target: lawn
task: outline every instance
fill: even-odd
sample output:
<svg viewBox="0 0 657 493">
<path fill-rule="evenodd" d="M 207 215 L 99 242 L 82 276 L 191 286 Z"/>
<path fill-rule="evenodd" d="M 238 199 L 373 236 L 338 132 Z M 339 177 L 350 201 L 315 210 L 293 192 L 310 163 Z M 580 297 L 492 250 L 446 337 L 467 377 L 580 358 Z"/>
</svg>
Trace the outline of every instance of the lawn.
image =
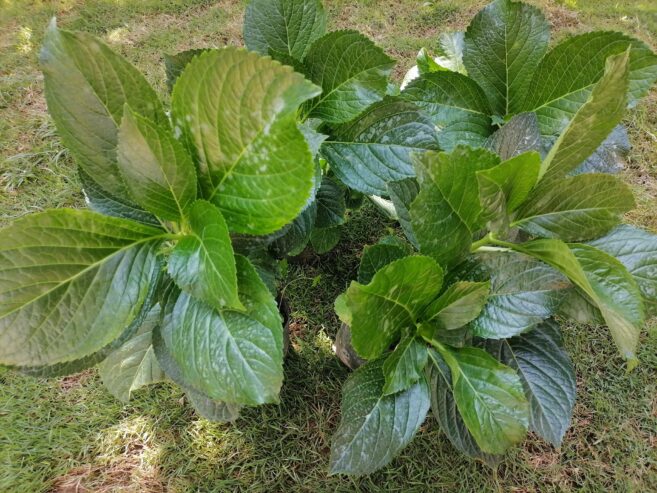
<svg viewBox="0 0 657 493">
<path fill-rule="evenodd" d="M 642 336 L 639 367 L 628 375 L 605 328 L 572 325 L 564 330 L 567 348 L 574 358 L 579 395 L 572 426 L 559 451 L 532 435 L 495 470 L 460 456 L 447 441 L 432 418 L 428 418 L 413 443 L 387 467 L 370 477 L 355 479 L 327 475 L 330 439 L 339 421 L 340 388 L 349 373 L 332 354 L 331 341 L 339 327 L 331 304 L 355 275 L 362 246 L 373 243 L 385 232 L 396 233 L 396 225 L 380 215 L 373 206 L 367 206 L 352 215 L 338 247 L 328 254 L 304 256 L 303 262 L 291 260 L 283 288 L 292 308 L 292 350 L 287 358 L 280 406 L 271 405 L 249 410 L 233 425 L 215 424 L 196 416 L 177 387 L 162 384 L 136 392 L 129 406 L 121 404 L 104 389 L 95 370 L 59 379 L 37 379 L 0 371 L 0 492 L 221 491 L 277 492 L 372 491 L 526 492 L 599 491 L 638 492 L 657 491 L 657 324 L 654 319 Z M 61 145 L 47 113 L 36 59 L 43 32 L 50 17 L 56 15 L 61 27 L 89 31 L 103 38 L 138 67 L 161 94 L 165 94 L 163 55 L 194 47 L 240 45 L 244 0 L 78 0 L 42 1 L 0 0 L 0 226 L 28 212 L 54 207 L 84 205 L 73 162 Z M 438 32 L 464 28 L 474 13 L 487 2 L 478 0 L 326 0 L 332 29 L 349 27 L 363 31 L 399 61 L 394 76 L 400 80 L 420 47 L 436 45 Z M 592 29 L 622 30 L 657 48 L 657 3 L 652 0 L 537 0 L 532 2 L 546 9 L 553 28 L 553 40 Z M 657 90 L 653 90 L 626 118 L 633 146 L 623 176 L 633 188 L 640 205 L 627 220 L 657 232 Z"/>
</svg>

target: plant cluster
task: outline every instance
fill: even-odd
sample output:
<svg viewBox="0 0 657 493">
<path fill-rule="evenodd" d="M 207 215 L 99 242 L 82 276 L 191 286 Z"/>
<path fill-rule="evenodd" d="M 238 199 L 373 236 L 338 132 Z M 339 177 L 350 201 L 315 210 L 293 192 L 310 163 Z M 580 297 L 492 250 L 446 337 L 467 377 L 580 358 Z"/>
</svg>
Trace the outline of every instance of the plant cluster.
<svg viewBox="0 0 657 493">
<path fill-rule="evenodd" d="M 575 374 L 562 344 L 557 316 L 607 326 L 630 370 L 635 364 L 639 333 L 647 317 L 657 314 L 657 235 L 621 223 L 623 214 L 635 207 L 631 190 L 613 174 L 629 144 L 620 122 L 625 110 L 644 96 L 657 78 L 657 57 L 642 43 L 617 32 L 589 33 L 573 37 L 549 49 L 549 27 L 540 10 L 520 2 L 497 0 L 476 15 L 465 33 L 443 34 L 438 58 L 423 49 L 400 89 L 388 80 L 395 62 L 365 36 L 354 31 L 326 32 L 326 14 L 320 0 L 250 0 L 244 22 L 245 48 L 195 49 L 164 57 L 171 103 L 168 109 L 134 67 L 93 36 L 49 27 L 40 57 L 49 109 L 63 143 L 76 160 L 89 210 L 53 210 L 22 217 L 0 232 L 0 365 L 35 375 L 61 375 L 97 365 L 111 393 L 126 401 L 135 388 L 169 378 L 181 386 L 200 415 L 219 421 L 234 421 L 243 407 L 278 402 L 287 340 L 277 298 L 278 259 L 301 253 L 309 245 L 320 254 L 336 246 L 349 211 L 369 196 L 397 218 L 408 241 L 388 236 L 363 251 L 358 277 L 336 301 L 336 312 L 350 330 L 352 348 L 364 364 L 345 382 L 340 423 L 331 450 L 331 472 L 364 475 L 385 466 L 410 442 L 431 409 L 446 436 L 461 452 L 493 464 L 530 429 L 557 446 L 563 439 L 575 402 Z"/>
</svg>

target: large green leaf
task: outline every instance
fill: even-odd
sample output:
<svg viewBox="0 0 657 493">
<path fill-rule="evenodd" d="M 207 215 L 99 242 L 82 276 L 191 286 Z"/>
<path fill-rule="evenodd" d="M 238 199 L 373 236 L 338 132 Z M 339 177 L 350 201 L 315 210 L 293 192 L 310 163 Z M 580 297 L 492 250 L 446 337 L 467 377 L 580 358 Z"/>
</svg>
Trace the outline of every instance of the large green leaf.
<svg viewBox="0 0 657 493">
<path fill-rule="evenodd" d="M 603 251 L 619 260 L 633 276 L 641 292 L 648 315 L 653 316 L 657 315 L 657 235 L 629 225 L 621 225 L 605 236 L 589 243 L 590 245 Z"/>
<path fill-rule="evenodd" d="M 307 245 L 310 240 L 317 215 L 317 204 L 314 200 L 309 206 L 304 209 L 301 213 L 286 229 L 283 235 L 275 239 L 271 246 L 274 253 L 281 257 L 288 256 L 295 256 L 301 253 Z"/>
<path fill-rule="evenodd" d="M 267 234 L 277 230 L 295 218 L 306 204 L 313 186 L 314 167 L 309 147 L 295 120 L 296 110 L 302 102 L 318 94 L 320 90 L 290 68 L 251 52 L 231 47 L 207 52 L 194 58 L 177 81 L 172 98 L 172 111 L 176 132 L 180 132 L 198 160 L 199 178 L 204 197 L 215 204 L 222 212 L 231 231 L 252 234 Z"/>
<path fill-rule="evenodd" d="M 523 102 L 531 79 L 548 47 L 549 35 L 549 26 L 540 10 L 528 4 L 509 0 L 496 0 L 480 11 L 472 20 L 465 34 L 465 46 L 463 61 L 470 77 L 476 81 L 485 91 L 491 103 L 494 113 L 502 117 L 509 114 L 517 113 Z"/>
<path fill-rule="evenodd" d="M 199 392 L 191 388 L 185 388 L 186 394 L 191 405 L 203 418 L 216 422 L 223 423 L 233 422 L 239 418 L 240 413 L 242 406 L 238 404 L 224 402 L 211 399 Z"/>
<path fill-rule="evenodd" d="M 510 214 L 522 204 L 530 193 L 537 181 L 541 162 L 539 153 L 534 152 L 528 152 L 516 156 L 490 169 L 479 171 L 476 175 L 479 188 L 479 197 L 483 210 L 483 216 L 488 222 L 489 230 L 493 232 L 506 232 L 509 226 Z"/>
<path fill-rule="evenodd" d="M 398 338 L 403 329 L 413 327 L 421 311 L 439 292 L 442 285 L 443 271 L 433 259 L 423 256 L 410 256 L 392 262 L 378 271 L 367 286 L 353 281 L 347 291 L 347 306 L 352 314 L 352 344 L 357 353 L 365 359 L 373 359 L 385 352 Z"/>
<path fill-rule="evenodd" d="M 518 211 L 518 215 L 512 226 L 518 226 L 533 235 L 542 237 L 557 238 L 567 241 L 578 241 L 591 239 L 604 235 L 620 223 L 623 214 L 636 206 L 631 189 L 618 178 L 605 174 L 583 174 L 572 177 L 552 180 L 545 186 L 538 188 Z"/>
<path fill-rule="evenodd" d="M 557 271 L 542 263 L 527 256 L 512 252 L 497 252 L 476 255 L 484 272 L 475 271 L 474 280 L 490 279 L 491 285 L 488 301 L 480 315 L 472 323 L 473 334 L 483 338 L 494 339 L 507 338 L 525 332 L 537 324 L 555 314 L 570 285 L 567 279 Z"/>
<path fill-rule="evenodd" d="M 351 375 L 344 385 L 343 389 L 341 410 L 342 416 L 340 425 L 334 436 L 331 448 L 330 469 L 331 474 L 341 473 L 355 475 L 365 475 L 384 467 L 411 441 L 423 422 L 429 409 L 429 391 L 424 377 L 407 390 L 391 395 L 383 395 L 385 380 L 383 369 L 384 359 L 379 359 L 362 366 Z"/>
<path fill-rule="evenodd" d="M 594 87 L 605 72 L 605 64 L 608 57 L 622 53 L 630 46 L 628 102 L 631 106 L 646 94 L 657 78 L 657 56 L 643 43 L 618 32 L 596 31 L 571 37 L 553 48 L 543 59 L 534 74 L 521 110 L 536 112 L 542 134 L 555 136 L 559 135 L 581 106 L 586 103 Z M 624 90 L 619 90 L 620 97 Z"/>
<path fill-rule="evenodd" d="M 600 146 L 614 128 L 620 121 L 624 113 L 627 100 L 626 92 L 629 80 L 629 50 L 620 54 L 611 56 L 606 61 L 604 73 L 591 91 L 583 105 L 579 108 L 548 153 L 542 164 L 540 176 L 549 179 L 558 178 L 574 170 Z"/>
<path fill-rule="evenodd" d="M 339 225 L 334 227 L 324 228 L 314 228 L 311 233 L 310 242 L 316 254 L 323 254 L 328 252 L 334 248 L 340 241 L 342 229 Z"/>
<path fill-rule="evenodd" d="M 0 232 L 0 364 L 15 366 L 37 366 L 61 364 L 89 356 L 116 340 L 138 316 L 160 267 L 157 257 L 158 247 L 166 235 L 162 230 L 131 221 L 103 216 L 89 211 L 63 209 L 30 215 L 16 221 Z"/>
<path fill-rule="evenodd" d="M 467 428 L 457 408 L 453 393 L 450 369 L 438 352 L 431 348 L 429 352 L 428 381 L 431 394 L 431 409 L 434 416 L 439 423 L 442 430 L 453 445 L 461 452 L 471 457 L 479 459 L 492 466 L 496 465 L 501 459 L 491 454 L 484 453 L 477 444 L 474 438 Z"/>
<path fill-rule="evenodd" d="M 501 160 L 508 160 L 518 155 L 531 151 L 540 151 L 542 147 L 541 142 L 541 135 L 536 115 L 533 113 L 521 113 L 512 118 L 496 131 L 486 140 L 485 146 L 500 156 Z"/>
<path fill-rule="evenodd" d="M 113 196 L 106 191 L 99 185 L 80 167 L 78 167 L 78 173 L 82 186 L 86 204 L 93 211 L 109 216 L 132 220 L 153 226 L 160 226 L 160 222 L 155 216 L 136 205 Z"/>
<path fill-rule="evenodd" d="M 460 281 L 451 285 L 433 302 L 425 310 L 422 319 L 434 326 L 435 330 L 442 331 L 459 329 L 478 317 L 487 301 L 490 289 L 490 282 L 478 282 Z"/>
<path fill-rule="evenodd" d="M 241 298 L 247 308 L 245 312 L 229 310 L 217 310 L 183 292 L 169 299 L 163 308 L 164 314 L 161 332 L 164 343 L 180 370 L 182 379 L 190 386 L 212 399 L 236 404 L 255 405 L 271 402 L 278 402 L 278 394 L 282 381 L 283 336 L 280 318 L 275 301 L 249 261 L 245 257 L 237 256 L 238 280 Z"/>
<path fill-rule="evenodd" d="M 368 284 L 372 279 L 378 270 L 394 261 L 402 258 L 408 254 L 407 250 L 403 249 L 401 246 L 395 245 L 378 243 L 378 244 L 366 246 L 363 250 L 358 272 L 358 282 L 362 284 Z"/>
<path fill-rule="evenodd" d="M 186 208 L 196 199 L 197 186 L 196 173 L 191 158 L 180 142 L 175 139 L 169 127 L 160 126 L 145 118 L 139 116 L 126 107 L 121 123 L 118 136 L 117 161 L 119 169 L 132 200 L 160 218 L 180 222 Z"/>
<path fill-rule="evenodd" d="M 493 131 L 491 124 L 491 110 L 484 91 L 471 79 L 461 74 L 447 71 L 442 71 L 423 75 L 409 83 L 402 92 L 400 97 L 415 104 L 428 115 L 439 130 L 438 141 L 442 149 L 449 151 L 459 144 L 475 146 L 483 146 L 487 138 Z"/>
<path fill-rule="evenodd" d="M 418 241 L 422 253 L 433 257 L 442 265 L 451 266 L 464 258 L 469 252 L 473 234 L 483 226 L 482 216 L 476 172 L 499 165 L 499 158 L 490 151 L 459 146 L 449 154 L 429 151 L 416 159 L 416 169 L 420 183 L 420 192 L 412 204 L 410 212 L 413 231 Z"/>
<path fill-rule="evenodd" d="M 99 372 L 103 382 L 113 396 L 122 401 L 127 402 L 130 398 L 131 392 L 141 387 L 166 380 L 166 376 L 157 362 L 152 345 L 152 333 L 153 327 L 160 322 L 160 306 L 156 305 L 150 311 L 136 334 L 98 365 Z"/>
<path fill-rule="evenodd" d="M 307 116 L 319 118 L 326 122 L 333 124 L 343 123 L 352 120 L 372 104 L 382 99 L 386 93 L 389 75 L 395 62 L 370 40 L 359 32 L 346 30 L 332 32 L 315 41 L 308 52 L 304 62 L 309 80 L 322 87 L 322 94 L 307 104 Z"/>
<path fill-rule="evenodd" d="M 574 369 L 567 353 L 561 346 L 559 328 L 555 321 L 548 320 L 526 333 L 506 340 L 500 341 L 497 348 L 501 361 L 518 371 L 529 401 L 530 429 L 556 446 L 560 446 L 571 419 L 576 397 L 576 378 Z"/>
<path fill-rule="evenodd" d="M 629 362 L 629 368 L 634 367 L 637 363 L 635 352 L 638 343 L 639 333 L 645 318 L 644 309 L 639 289 L 635 280 L 620 261 L 598 249 L 584 244 L 575 244 L 567 245 L 559 240 L 551 239 L 541 239 L 514 246 L 515 249 L 539 259 L 554 267 L 566 275 L 600 310 L 621 353 Z"/>
<path fill-rule="evenodd" d="M 351 188 L 367 194 L 383 195 L 387 193 L 386 183 L 415 176 L 410 155 L 429 149 L 438 150 L 439 146 L 434 125 L 415 105 L 395 98 L 387 98 L 383 101 L 373 105 L 356 120 L 337 128 L 332 138 L 323 145 L 321 151 L 338 178 Z"/>
<path fill-rule="evenodd" d="M 238 297 L 238 288 L 235 262 L 231 240 L 226 223 L 218 209 L 207 201 L 198 200 L 191 206 L 187 217 L 190 233 L 178 241 L 169 257 L 168 264 L 168 273 L 179 287 L 193 296 L 217 309 L 228 308 L 242 309 L 243 307 Z"/>
<path fill-rule="evenodd" d="M 248 49 L 264 55 L 270 55 L 274 53 L 281 53 L 294 59 L 301 60 L 315 40 L 324 35 L 326 28 L 326 15 L 321 0 L 251 0 L 247 6 L 245 14 L 243 34 L 245 43 Z"/>
<path fill-rule="evenodd" d="M 523 440 L 526 434 L 529 418 L 529 411 L 521 381 L 516 371 L 500 363 L 482 349 L 470 347 L 457 349 L 444 347 L 438 343 L 437 348 L 451 370 L 454 397 L 459 412 L 467 428 L 482 451 L 491 454 L 502 454 L 511 446 Z"/>
<path fill-rule="evenodd" d="M 141 74 L 130 64 L 97 38 L 85 33 L 74 33 L 57 28 L 54 19 L 48 28 L 40 55 L 40 64 L 44 75 L 46 100 L 61 139 L 79 164 L 103 189 L 119 199 L 127 199 L 125 186 L 117 169 L 116 158 L 117 134 L 126 103 L 136 112 L 160 125 L 168 125 L 162 106 L 156 94 Z"/>
<path fill-rule="evenodd" d="M 427 348 L 426 344 L 415 336 L 414 331 L 407 330 L 394 350 L 386 359 L 383 366 L 383 370 L 385 377 L 385 384 L 383 388 L 383 395 L 393 394 L 405 390 L 409 388 L 423 377 L 423 370 L 427 362 Z"/>
<path fill-rule="evenodd" d="M 419 193 L 419 185 L 416 179 L 411 178 L 387 183 L 388 194 L 393 204 L 400 224 L 409 242 L 417 248 L 420 247 L 413 231 L 412 222 L 410 211 L 411 205 Z"/>
<path fill-rule="evenodd" d="M 319 228 L 327 228 L 342 225 L 345 221 L 345 215 L 346 209 L 344 189 L 330 177 L 324 176 L 322 179 L 320 188 L 317 192 L 317 214 L 315 226 Z"/>
</svg>

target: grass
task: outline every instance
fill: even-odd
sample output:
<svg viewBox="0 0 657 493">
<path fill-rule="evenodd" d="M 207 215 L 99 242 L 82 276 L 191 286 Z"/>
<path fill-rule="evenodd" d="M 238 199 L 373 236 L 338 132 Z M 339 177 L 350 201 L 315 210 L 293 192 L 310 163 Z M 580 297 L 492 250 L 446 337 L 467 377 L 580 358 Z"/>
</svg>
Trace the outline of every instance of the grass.
<svg viewBox="0 0 657 493">
<path fill-rule="evenodd" d="M 60 379 L 36 379 L 0 371 L 0 492 L 218 491 L 276 492 L 281 491 L 387 491 L 634 492 L 657 491 L 657 328 L 654 322 L 642 337 L 639 368 L 627 376 L 606 329 L 587 327 L 565 327 L 565 340 L 577 369 L 579 398 L 571 428 L 560 451 L 531 436 L 494 471 L 458 455 L 442 435 L 433 419 L 428 419 L 415 440 L 390 466 L 368 478 L 326 477 L 330 438 L 339 420 L 340 387 L 349 372 L 333 357 L 330 346 L 338 326 L 331 302 L 355 276 L 360 249 L 395 227 L 369 206 L 354 215 L 338 248 L 325 256 L 311 256 L 303 264 L 292 261 L 284 287 L 293 311 L 293 349 L 285 364 L 286 380 L 279 405 L 249 410 L 234 426 L 218 425 L 197 417 L 184 401 L 182 391 L 165 383 L 137 392 L 128 406 L 117 402 L 103 388 L 95 370 Z M 36 57 L 43 30 L 52 14 L 67 28 L 88 30 L 102 37 L 139 67 L 162 95 L 165 91 L 161 54 L 198 46 L 239 44 L 244 1 L 163 0 L 67 0 L 51 2 L 0 0 L 0 224 L 32 211 L 61 206 L 79 206 L 83 203 L 72 161 L 58 141 L 46 111 Z M 332 28 L 349 27 L 363 31 L 400 61 L 394 76 L 401 78 L 420 46 L 434 44 L 439 31 L 463 28 L 484 1 L 327 0 Z M 535 1 L 546 10 L 555 29 L 553 39 L 590 29 L 621 29 L 657 47 L 657 9 L 651 1 L 587 0 Z M 626 119 L 633 145 L 624 176 L 638 195 L 639 208 L 627 219 L 657 231 L 657 91 L 653 91 Z"/>
</svg>

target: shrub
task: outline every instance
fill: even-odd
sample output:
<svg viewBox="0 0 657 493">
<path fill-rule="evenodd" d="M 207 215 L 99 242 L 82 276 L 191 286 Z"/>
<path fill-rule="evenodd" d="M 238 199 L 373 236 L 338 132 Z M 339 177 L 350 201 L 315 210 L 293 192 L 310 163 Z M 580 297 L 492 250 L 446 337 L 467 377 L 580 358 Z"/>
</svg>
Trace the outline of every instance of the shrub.
<svg viewBox="0 0 657 493">
<path fill-rule="evenodd" d="M 526 4 L 498 0 L 477 13 L 464 35 L 450 35 L 454 49 L 436 61 L 420 53 L 417 77 L 402 90 L 401 100 L 415 102 L 437 127 L 442 152 L 431 150 L 414 154 L 414 169 L 407 170 L 405 179 L 360 188 L 363 192 L 389 195 L 410 245 L 388 238 L 364 251 L 358 278 L 336 302 L 336 312 L 350 328 L 353 350 L 368 361 L 351 375 L 343 388 L 342 421 L 332 444 L 331 472 L 363 475 L 383 467 L 411 441 L 430 408 L 450 442 L 463 453 L 494 464 L 509 447 L 523 440 L 529 429 L 558 447 L 569 425 L 575 400 L 575 375 L 554 316 L 607 326 L 630 371 L 638 362 L 635 352 L 646 317 L 657 314 L 657 235 L 621 223 L 622 215 L 634 207 L 632 192 L 618 177 L 588 171 L 609 169 L 600 147 L 619 123 L 627 105 L 633 105 L 657 78 L 657 58 L 642 44 L 618 33 L 591 33 L 571 38 L 546 53 L 549 31 L 540 11 Z M 330 161 L 352 187 L 357 185 L 348 162 Z M 369 170 L 378 169 L 379 163 L 363 160 L 362 165 Z"/>
</svg>

